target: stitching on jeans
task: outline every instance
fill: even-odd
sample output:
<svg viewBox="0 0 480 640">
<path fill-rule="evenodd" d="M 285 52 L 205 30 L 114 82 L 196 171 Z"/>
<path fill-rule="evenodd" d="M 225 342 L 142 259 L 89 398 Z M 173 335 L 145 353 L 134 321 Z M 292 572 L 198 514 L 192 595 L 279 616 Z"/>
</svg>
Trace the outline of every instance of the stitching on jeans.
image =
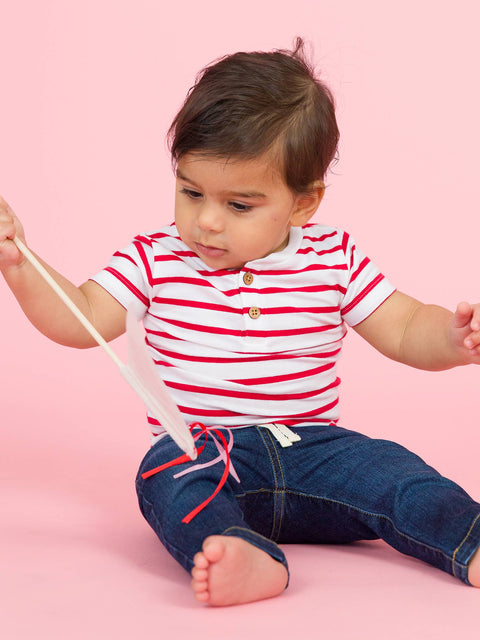
<svg viewBox="0 0 480 640">
<path fill-rule="evenodd" d="M 277 476 L 273 459 L 270 451 L 265 440 L 264 435 L 261 430 L 257 426 L 257 430 L 264 444 L 266 450 L 270 459 L 271 465 L 273 471 L 275 483 L 274 500 L 273 516 L 273 520 L 271 533 L 272 539 L 276 526 L 276 492 L 278 484 Z"/>
<path fill-rule="evenodd" d="M 276 484 L 276 494 L 280 493 L 280 521 L 278 525 L 277 530 L 276 538 L 280 537 L 281 528 L 283 521 L 284 510 L 285 496 L 285 479 L 282 466 L 276 445 L 273 437 L 270 431 L 268 431 L 267 435 L 270 439 L 275 455 L 277 459 L 278 465 L 282 479 L 282 485 L 280 489 Z"/>
<path fill-rule="evenodd" d="M 254 530 L 243 527 L 237 526 L 233 526 L 223 531 L 221 535 L 223 535 L 228 532 L 234 530 L 246 531 L 250 534 L 253 534 L 270 543 L 272 543 L 276 545 L 275 541 L 272 540 L 266 537 L 259 533 Z"/>
<path fill-rule="evenodd" d="M 364 510 L 344 502 L 339 501 L 304 493 L 292 491 L 287 492 L 297 495 L 302 495 L 321 500 L 326 502 L 333 503 L 348 507 L 354 511 L 386 520 L 391 524 L 393 528 L 400 536 L 417 544 L 421 544 L 422 546 L 431 550 L 442 554 L 445 558 L 450 559 L 450 555 L 449 555 L 440 549 L 431 546 L 414 538 L 399 530 L 392 519 L 386 515 Z"/>
<path fill-rule="evenodd" d="M 161 538 L 160 540 L 167 550 L 171 549 L 175 551 L 175 553 L 183 557 L 188 563 L 193 565 L 193 559 L 188 556 L 180 549 L 169 541 L 166 537 L 162 526 L 154 508 L 154 504 L 142 495 L 141 497 L 142 501 L 150 506 L 150 513 L 155 521 L 158 528 L 162 533 L 163 541 Z M 160 537 L 155 529 L 152 528 L 157 536 Z"/>
<path fill-rule="evenodd" d="M 442 550 L 431 546 L 414 538 L 399 530 L 395 525 L 392 519 L 385 515 L 364 510 L 347 503 L 311 494 L 299 492 L 292 490 L 286 489 L 284 493 L 312 498 L 320 501 L 342 505 L 360 513 L 373 516 L 388 521 L 392 526 L 393 530 L 405 539 L 421 545 L 425 548 L 440 554 L 449 560 L 451 560 L 451 556 L 446 553 Z M 271 490 L 265 489 L 261 489 L 259 490 L 247 491 L 246 494 L 252 493 L 271 492 Z"/>
<path fill-rule="evenodd" d="M 455 550 L 453 554 L 452 561 L 452 567 L 453 575 L 457 577 L 455 566 L 456 557 L 457 553 L 463 545 L 467 540 L 471 533 L 476 523 L 479 519 L 480 518 L 480 514 L 478 514 L 467 533 L 459 545 Z M 459 565 L 463 567 L 469 566 L 467 565 Z"/>
</svg>

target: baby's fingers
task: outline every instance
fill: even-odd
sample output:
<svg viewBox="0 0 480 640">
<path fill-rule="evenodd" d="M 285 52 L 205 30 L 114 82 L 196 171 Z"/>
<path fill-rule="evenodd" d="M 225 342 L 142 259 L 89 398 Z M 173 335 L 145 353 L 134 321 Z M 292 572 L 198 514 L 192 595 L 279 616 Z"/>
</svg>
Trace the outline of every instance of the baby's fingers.
<svg viewBox="0 0 480 640">
<path fill-rule="evenodd" d="M 464 343 L 465 347 L 475 354 L 477 353 L 477 350 L 480 345 L 480 332 L 472 332 L 466 339 L 465 337 Z"/>
<path fill-rule="evenodd" d="M 478 355 L 480 344 L 480 304 L 469 305 L 468 303 L 460 303 L 455 314 L 454 322 L 457 322 L 456 326 L 459 328 L 463 327 L 471 332 L 464 337 L 464 346 L 472 352 L 472 355 Z"/>
<path fill-rule="evenodd" d="M 19 265 L 24 259 L 22 254 L 21 254 L 12 240 L 18 235 L 23 238 L 23 229 L 19 221 L 16 217 L 13 211 L 6 201 L 0 195 L 0 266 L 2 269 L 13 265 Z"/>
<path fill-rule="evenodd" d="M 0 198 L 0 216 L 10 218 L 8 217 L 13 217 L 13 211 L 9 205 L 6 201 L 1 195 Z"/>
<path fill-rule="evenodd" d="M 460 302 L 457 307 L 452 320 L 453 327 L 457 329 L 466 328 L 469 323 L 471 324 L 473 317 L 473 309 L 471 305 L 467 302 Z M 480 325 L 479 323 L 478 329 L 480 329 Z"/>
</svg>

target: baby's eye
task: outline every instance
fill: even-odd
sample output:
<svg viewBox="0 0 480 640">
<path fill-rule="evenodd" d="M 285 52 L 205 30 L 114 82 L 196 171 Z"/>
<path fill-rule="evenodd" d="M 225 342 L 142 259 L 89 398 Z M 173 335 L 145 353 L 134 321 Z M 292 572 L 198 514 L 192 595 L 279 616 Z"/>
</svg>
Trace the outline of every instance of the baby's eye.
<svg viewBox="0 0 480 640">
<path fill-rule="evenodd" d="M 190 198 L 194 200 L 196 200 L 203 196 L 202 195 L 201 193 L 191 189 L 183 188 L 182 187 L 181 192 L 181 193 L 186 195 Z"/>
<path fill-rule="evenodd" d="M 250 211 L 253 207 L 252 206 L 237 202 L 229 202 L 230 206 L 237 212 L 242 213 Z"/>
</svg>

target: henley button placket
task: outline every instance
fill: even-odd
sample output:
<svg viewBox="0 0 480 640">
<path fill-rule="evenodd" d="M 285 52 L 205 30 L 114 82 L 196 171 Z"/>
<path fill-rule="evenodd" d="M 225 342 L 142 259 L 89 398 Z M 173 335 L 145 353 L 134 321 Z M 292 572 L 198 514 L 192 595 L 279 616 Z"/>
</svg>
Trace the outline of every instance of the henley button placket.
<svg viewBox="0 0 480 640">
<path fill-rule="evenodd" d="M 252 335 L 250 332 L 256 333 L 261 327 L 261 309 L 257 306 L 261 298 L 261 294 L 257 289 L 260 283 L 259 276 L 247 271 L 239 273 L 239 287 L 244 316 L 244 340 L 251 345 L 261 342 L 261 337 Z M 256 287 L 251 287 L 254 283 Z"/>
<path fill-rule="evenodd" d="M 253 282 L 254 278 L 252 274 L 250 272 L 246 272 L 243 276 L 243 281 L 245 285 L 250 286 Z"/>
</svg>

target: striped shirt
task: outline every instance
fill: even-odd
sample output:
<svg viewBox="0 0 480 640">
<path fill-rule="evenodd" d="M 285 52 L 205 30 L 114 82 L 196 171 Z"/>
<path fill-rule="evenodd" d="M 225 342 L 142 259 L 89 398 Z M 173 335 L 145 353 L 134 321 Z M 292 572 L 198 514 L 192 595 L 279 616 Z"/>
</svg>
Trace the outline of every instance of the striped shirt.
<svg viewBox="0 0 480 640">
<path fill-rule="evenodd" d="M 292 227 L 287 248 L 234 270 L 213 270 L 182 242 L 174 224 L 151 234 L 137 236 L 130 245 L 115 254 L 106 268 L 93 278 L 125 307 L 134 304 L 138 316 L 143 318 L 148 348 L 161 375 L 187 423 L 198 421 L 208 426 L 216 424 L 232 427 L 275 422 L 292 425 L 338 421 L 339 383 L 336 367 L 347 325 L 353 326 L 365 319 L 393 293 L 394 288 L 363 253 L 357 249 L 352 238 L 342 230 L 311 223 L 304 228 Z M 149 416 L 153 441 L 165 434 L 160 424 Z"/>
</svg>

